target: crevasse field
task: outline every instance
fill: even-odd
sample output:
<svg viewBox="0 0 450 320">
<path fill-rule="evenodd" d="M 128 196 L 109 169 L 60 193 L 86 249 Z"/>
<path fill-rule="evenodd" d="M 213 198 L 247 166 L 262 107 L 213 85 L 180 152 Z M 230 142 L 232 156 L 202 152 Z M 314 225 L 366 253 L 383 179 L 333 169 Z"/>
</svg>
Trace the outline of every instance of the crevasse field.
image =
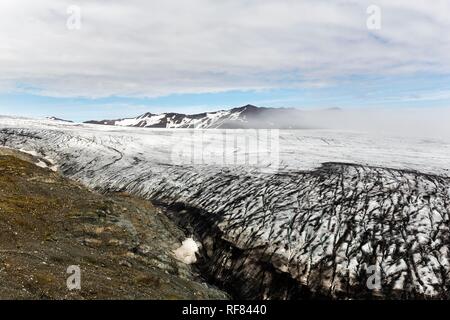
<svg viewBox="0 0 450 320">
<path fill-rule="evenodd" d="M 450 233 L 450 139 L 402 137 L 368 133 L 325 130 L 227 130 L 151 129 L 102 126 L 2 117 L 0 121 L 0 145 L 31 153 L 41 158 L 40 165 L 59 170 L 65 175 L 100 191 L 126 191 L 166 205 L 179 204 L 201 211 L 215 232 L 220 232 L 220 238 L 242 253 L 238 260 L 227 250 L 208 250 L 208 256 L 222 270 L 211 272 L 219 280 L 226 281 L 222 275 L 227 272 L 250 281 L 245 288 L 248 297 L 293 297 L 302 288 L 325 295 L 357 297 L 365 292 L 368 272 L 378 272 L 382 286 L 375 283 L 375 294 L 384 297 L 446 297 L 450 283 L 449 245 Z M 289 286 L 275 289 L 276 276 L 257 261 L 267 263 L 278 273 L 289 278 Z M 242 257 L 253 260 L 251 270 L 243 267 Z M 264 290 L 257 290 L 258 284 L 264 283 Z"/>
</svg>

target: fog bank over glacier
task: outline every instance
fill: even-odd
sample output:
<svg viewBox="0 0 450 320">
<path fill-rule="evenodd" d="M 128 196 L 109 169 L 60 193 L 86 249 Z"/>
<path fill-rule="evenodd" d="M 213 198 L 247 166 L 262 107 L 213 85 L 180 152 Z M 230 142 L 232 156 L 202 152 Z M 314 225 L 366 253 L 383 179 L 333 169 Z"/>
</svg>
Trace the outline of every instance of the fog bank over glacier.
<svg viewBox="0 0 450 320">
<path fill-rule="evenodd" d="M 450 126 L 448 125 L 450 120 L 450 107 L 442 108 L 364 108 L 359 109 L 355 108 L 318 110 L 306 110 L 300 120 L 305 127 L 322 128 L 343 130 L 360 131 L 383 134 L 389 134 L 419 137 L 450 137 Z"/>
</svg>

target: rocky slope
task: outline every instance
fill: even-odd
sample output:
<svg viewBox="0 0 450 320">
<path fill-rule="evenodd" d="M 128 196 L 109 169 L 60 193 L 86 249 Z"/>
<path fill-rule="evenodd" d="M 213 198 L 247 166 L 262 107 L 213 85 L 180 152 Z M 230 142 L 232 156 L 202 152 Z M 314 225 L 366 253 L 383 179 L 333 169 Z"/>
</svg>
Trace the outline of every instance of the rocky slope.
<svg viewBox="0 0 450 320">
<path fill-rule="evenodd" d="M 78 184 L 61 177 L 58 173 L 37 166 L 35 157 L 0 148 L 0 299 L 213 299 L 227 299 L 226 294 L 205 284 L 191 266 L 177 260 L 173 253 L 185 238 L 185 234 L 171 222 L 156 208 L 148 203 L 125 194 L 101 195 L 90 191 Z M 81 270 L 81 290 L 67 290 L 66 279 L 70 276 L 66 272 L 70 265 L 78 265 Z"/>
</svg>

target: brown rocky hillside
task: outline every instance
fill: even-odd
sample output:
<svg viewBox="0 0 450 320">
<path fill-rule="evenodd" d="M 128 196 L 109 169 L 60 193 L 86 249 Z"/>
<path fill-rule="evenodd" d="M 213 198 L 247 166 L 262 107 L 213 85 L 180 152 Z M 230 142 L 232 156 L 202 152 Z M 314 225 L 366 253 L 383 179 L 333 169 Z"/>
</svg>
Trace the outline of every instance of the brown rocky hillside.
<svg viewBox="0 0 450 320">
<path fill-rule="evenodd" d="M 227 299 L 226 294 L 203 283 L 191 266 L 179 261 L 174 257 L 173 252 L 186 237 L 184 233 L 148 202 L 124 194 L 110 195 L 100 195 L 47 169 L 35 166 L 33 157 L 2 148 L 0 157 L 0 299 Z M 77 265 L 81 270 L 81 290 L 69 290 L 66 285 L 67 267 Z"/>
</svg>

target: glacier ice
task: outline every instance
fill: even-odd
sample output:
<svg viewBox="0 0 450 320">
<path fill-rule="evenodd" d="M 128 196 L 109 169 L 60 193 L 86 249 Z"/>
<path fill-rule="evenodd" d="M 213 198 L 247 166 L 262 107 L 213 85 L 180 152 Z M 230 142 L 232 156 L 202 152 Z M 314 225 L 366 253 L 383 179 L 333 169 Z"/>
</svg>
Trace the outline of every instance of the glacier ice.
<svg viewBox="0 0 450 320">
<path fill-rule="evenodd" d="M 0 145 L 34 152 L 41 157 L 51 159 L 63 174 L 100 191 L 125 191 L 168 206 L 181 205 L 198 211 L 202 226 L 205 253 L 213 263 L 208 270 L 220 281 L 241 277 L 243 297 L 256 298 L 293 298 L 305 295 L 305 291 L 326 296 L 354 298 L 369 294 L 384 297 L 448 297 L 449 280 L 450 200 L 448 171 L 450 167 L 450 142 L 441 140 L 425 141 L 418 138 L 393 137 L 351 132 L 324 130 L 280 130 L 278 138 L 277 163 L 265 162 L 263 168 L 232 162 L 220 162 L 224 155 L 220 152 L 225 136 L 234 135 L 240 139 L 255 133 L 250 130 L 210 130 L 203 134 L 202 142 L 194 130 L 181 129 L 171 130 L 108 127 L 0 117 Z M 203 144 L 204 138 L 212 151 L 206 162 L 193 162 L 188 149 Z M 376 266 L 381 278 L 381 290 L 371 293 L 366 286 L 368 266 Z M 245 159 L 249 149 L 236 147 L 231 154 Z M 219 248 L 207 241 L 227 243 Z M 174 151 L 178 156 L 174 162 Z"/>
</svg>

